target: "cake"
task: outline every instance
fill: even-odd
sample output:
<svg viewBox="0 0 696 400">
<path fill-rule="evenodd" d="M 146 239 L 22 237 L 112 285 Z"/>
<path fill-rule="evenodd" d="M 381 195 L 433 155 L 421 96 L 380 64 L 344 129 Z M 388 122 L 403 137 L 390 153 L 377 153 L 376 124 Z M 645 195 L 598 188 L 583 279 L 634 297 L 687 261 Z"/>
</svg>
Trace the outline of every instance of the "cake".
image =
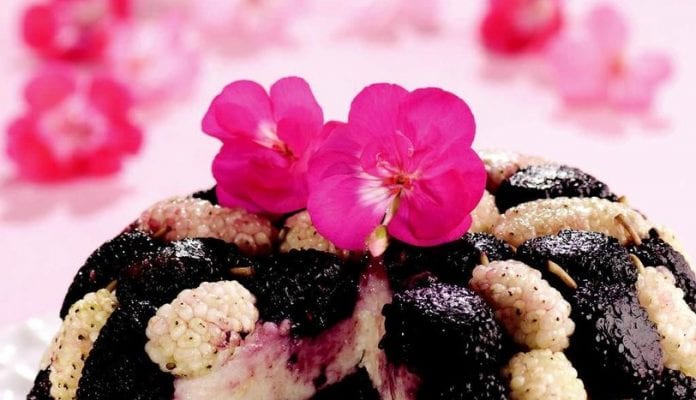
<svg viewBox="0 0 696 400">
<path fill-rule="evenodd" d="M 363 249 L 341 247 L 352 239 L 344 232 L 332 233 L 314 220 L 322 200 L 312 197 L 311 161 L 307 204 L 285 213 L 272 212 L 247 198 L 232 207 L 229 200 L 238 189 L 216 173 L 218 187 L 160 201 L 147 209 L 124 231 L 98 248 L 78 271 L 66 295 L 60 313 L 63 323 L 45 356 L 28 399 L 78 399 L 82 400 L 313 399 L 696 399 L 696 276 L 674 234 L 650 221 L 604 183 L 580 169 L 534 157 L 500 151 L 478 151 L 483 176 L 472 208 L 466 210 L 464 231 L 439 243 L 415 244 L 390 227 L 397 206 L 390 206 L 374 231 L 361 238 Z M 334 214 L 351 234 L 351 215 Z M 276 142 L 262 144 L 285 154 L 290 151 Z M 271 89 L 270 100 L 288 99 Z M 402 176 L 390 184 L 409 185 Z"/>
</svg>

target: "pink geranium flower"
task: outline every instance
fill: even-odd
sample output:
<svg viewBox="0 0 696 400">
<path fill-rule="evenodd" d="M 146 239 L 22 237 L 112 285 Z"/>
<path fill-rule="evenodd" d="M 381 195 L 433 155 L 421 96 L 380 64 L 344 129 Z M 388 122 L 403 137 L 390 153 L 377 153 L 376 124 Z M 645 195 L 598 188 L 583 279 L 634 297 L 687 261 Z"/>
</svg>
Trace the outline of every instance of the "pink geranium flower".
<svg viewBox="0 0 696 400">
<path fill-rule="evenodd" d="M 348 2 L 352 8 L 354 16 L 351 20 L 349 32 L 370 38 L 385 39 L 393 39 L 403 30 L 411 29 L 423 33 L 430 33 L 436 31 L 440 25 L 440 0 L 362 0 L 364 1 Z"/>
<path fill-rule="evenodd" d="M 467 104 L 453 94 L 435 88 L 421 89 L 410 92 L 396 85 L 377 84 L 365 88 L 353 101 L 347 123 L 335 125 L 327 140 L 310 161 L 308 211 L 319 232 L 338 246 L 345 249 L 362 250 L 370 236 L 370 245 L 383 249 L 384 225 L 391 236 L 414 245 L 429 246 L 451 241 L 463 235 L 471 224 L 470 213 L 478 203 L 484 191 L 486 176 L 483 164 L 471 147 L 475 131 L 474 119 Z"/>
<path fill-rule="evenodd" d="M 628 29 L 625 19 L 614 9 L 608 6 L 598 6 L 589 13 L 581 29 L 561 35 L 549 45 L 548 58 L 558 90 L 565 101 L 572 105 L 590 105 L 605 104 L 624 111 L 642 112 L 649 109 L 658 88 L 671 74 L 671 63 L 666 55 L 655 52 L 644 53 L 636 57 L 629 58 L 625 53 L 628 42 Z"/>
<path fill-rule="evenodd" d="M 195 80 L 199 64 L 199 55 L 182 37 L 182 27 L 177 18 L 166 18 L 141 21 L 134 23 L 121 24 L 114 30 L 112 43 L 107 52 L 106 58 L 110 69 L 119 80 L 128 84 L 137 102 L 146 105 L 159 104 L 163 101 L 189 93 Z"/>
<path fill-rule="evenodd" d="M 561 0 L 489 0 L 489 7 L 480 27 L 481 39 L 486 48 L 494 52 L 512 54 L 538 49 L 542 46 L 551 38 L 556 35 L 562 25 L 563 19 Z"/>
<path fill-rule="evenodd" d="M 25 12 L 22 24 L 22 31 L 25 42 L 43 56 L 50 58 L 74 61 L 90 61 L 99 60 L 109 42 L 110 34 L 109 30 L 115 20 L 125 18 L 126 8 L 123 0 L 49 0 L 43 3 L 30 6 Z"/>
<path fill-rule="evenodd" d="M 272 85 L 268 94 L 259 84 L 249 81 L 237 81 L 227 86 L 213 101 L 202 122 L 203 130 L 208 134 L 218 138 L 224 143 L 213 164 L 213 173 L 218 183 L 217 191 L 220 202 L 226 206 L 239 206 L 253 212 L 265 212 L 273 214 L 280 214 L 304 208 L 307 200 L 306 172 L 309 158 L 323 139 L 323 113 L 306 82 L 299 78 L 283 78 Z"/>
<path fill-rule="evenodd" d="M 142 139 L 141 131 L 130 121 L 129 112 L 131 105 L 128 89 L 108 77 L 83 78 L 68 70 L 51 69 L 37 75 L 28 83 L 25 94 L 28 105 L 26 112 L 11 124 L 8 131 L 7 154 L 15 162 L 18 173 L 23 178 L 42 181 L 64 179 L 79 176 L 93 176 L 114 173 L 120 169 L 123 157 L 138 152 Z"/>
</svg>

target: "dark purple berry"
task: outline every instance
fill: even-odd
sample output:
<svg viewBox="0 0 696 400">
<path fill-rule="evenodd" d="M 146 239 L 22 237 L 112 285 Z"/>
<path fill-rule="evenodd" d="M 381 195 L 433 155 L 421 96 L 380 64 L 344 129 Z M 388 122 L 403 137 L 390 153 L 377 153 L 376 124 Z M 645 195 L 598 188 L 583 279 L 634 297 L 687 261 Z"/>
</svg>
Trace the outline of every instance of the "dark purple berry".
<svg viewBox="0 0 696 400">
<path fill-rule="evenodd" d="M 127 399 L 150 400 L 172 400 L 174 391 L 174 376 L 161 371 L 158 366 L 151 361 L 145 350 L 146 337 L 145 330 L 149 319 L 156 313 L 157 307 L 145 301 L 131 302 L 128 307 L 115 310 L 101 331 L 85 363 L 76 396 L 77 400 L 118 400 Z"/>
<path fill-rule="evenodd" d="M 545 164 L 529 166 L 521 169 L 501 183 L 495 195 L 497 206 L 501 212 L 523 203 L 540 199 L 563 197 L 597 197 L 614 201 L 618 199 L 609 189 L 607 185 L 579 169 L 562 165 Z"/>
<path fill-rule="evenodd" d="M 66 315 L 71 305 L 83 298 L 86 294 L 105 287 L 111 282 L 116 280 L 120 271 L 145 258 L 162 247 L 163 245 L 146 234 L 136 230 L 132 230 L 123 233 L 102 245 L 92 253 L 77 273 L 65 297 L 60 313 L 61 319 Z"/>
<path fill-rule="evenodd" d="M 398 365 L 403 365 L 426 381 L 444 379 L 448 377 L 463 377 L 473 366 L 480 371 L 492 371 L 498 369 L 505 359 L 504 348 L 505 339 L 503 328 L 494 320 L 493 311 L 481 298 L 465 287 L 451 284 L 430 281 L 420 286 L 405 290 L 394 295 L 392 303 L 384 306 L 383 313 L 386 318 L 385 323 L 386 332 L 380 343 L 391 363 Z"/>
<path fill-rule="evenodd" d="M 333 254 L 312 250 L 293 250 L 287 253 L 274 254 L 259 260 L 251 277 L 239 280 L 248 290 L 256 296 L 258 309 L 263 320 L 277 322 L 287 319 L 291 321 L 293 333 L 303 336 L 313 336 L 320 333 L 328 327 L 350 316 L 357 300 L 358 292 L 358 280 L 361 270 L 359 265 L 342 259 Z"/>
<path fill-rule="evenodd" d="M 586 283 L 597 284 L 620 284 L 633 287 L 637 279 L 637 269 L 631 261 L 628 252 L 616 239 L 600 233 L 583 231 L 565 230 L 556 235 L 544 236 L 528 240 L 517 249 L 516 258 L 525 263 L 542 271 L 544 277 L 555 287 L 565 294 L 570 293 L 567 285 L 559 280 L 557 276 L 548 272 L 548 261 L 552 261 L 560 265 L 580 286 Z"/>
<path fill-rule="evenodd" d="M 223 280 L 231 267 L 235 267 L 237 262 L 248 263 L 247 259 L 241 255 L 235 246 L 214 238 L 196 238 L 179 240 L 121 271 L 116 292 L 120 304 L 127 304 L 133 301 L 140 301 L 145 300 L 158 307 L 171 301 L 183 290 L 197 287 L 203 282 L 211 282 Z"/>
<path fill-rule="evenodd" d="M 696 378 L 688 376 L 679 371 L 665 368 L 659 383 L 659 390 L 656 399 L 685 400 L 691 400 L 696 399 Z"/>
<path fill-rule="evenodd" d="M 646 311 L 640 305 L 633 289 L 624 285 L 594 285 L 588 284 L 579 287 L 575 293 L 568 299 L 572 308 L 571 317 L 576 325 L 567 354 L 585 385 L 591 398 L 622 399 L 642 399 L 653 398 L 656 388 L 656 384 L 663 370 L 663 359 L 660 343 L 660 337 L 655 326 L 648 318 Z"/>
<path fill-rule="evenodd" d="M 50 369 L 46 367 L 46 369 L 39 371 L 35 379 L 34 384 L 30 392 L 27 396 L 27 400 L 54 400 L 50 394 L 51 387 L 51 383 L 49 379 L 50 373 Z"/>
<path fill-rule="evenodd" d="M 435 380 L 431 379 L 424 382 L 418 389 L 417 400 L 508 400 L 507 388 L 505 383 L 497 373 L 478 373 L 470 376 L 462 376 L 454 379 L 442 380 Z"/>
<path fill-rule="evenodd" d="M 392 243 L 387 250 L 384 257 L 387 270 L 393 287 L 399 289 L 411 287 L 419 279 L 429 276 L 435 276 L 441 281 L 467 286 L 474 268 L 481 263 L 483 253 L 490 261 L 510 259 L 514 256 L 513 248 L 488 233 L 468 233 L 460 239 L 443 245 L 432 247 L 418 247 L 399 242 Z"/>
</svg>

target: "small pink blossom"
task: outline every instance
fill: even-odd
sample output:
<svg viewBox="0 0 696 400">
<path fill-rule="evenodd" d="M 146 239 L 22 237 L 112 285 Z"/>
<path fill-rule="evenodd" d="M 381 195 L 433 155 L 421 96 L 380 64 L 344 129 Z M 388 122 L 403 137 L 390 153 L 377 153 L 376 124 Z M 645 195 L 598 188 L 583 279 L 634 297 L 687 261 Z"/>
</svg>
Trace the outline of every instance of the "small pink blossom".
<svg viewBox="0 0 696 400">
<path fill-rule="evenodd" d="M 563 21 L 562 4 L 561 0 L 489 0 L 489 7 L 480 27 L 481 38 L 484 45 L 488 50 L 499 53 L 512 54 L 538 49 L 542 46 L 560 30 Z"/>
<path fill-rule="evenodd" d="M 22 31 L 25 42 L 44 57 L 72 61 L 91 61 L 100 60 L 104 50 L 108 45 L 110 38 L 110 28 L 116 20 L 125 18 L 126 8 L 123 0 L 48 0 L 43 3 L 30 6 L 25 12 L 22 23 Z"/>
<path fill-rule="evenodd" d="M 402 31 L 410 29 L 422 33 L 431 33 L 437 31 L 440 26 L 440 11 L 441 7 L 440 0 L 362 0 L 364 1 L 349 2 L 353 15 L 348 32 L 369 38 L 386 39 L 393 39 Z"/>
<path fill-rule="evenodd" d="M 347 123 L 334 126 L 326 141 L 311 159 L 308 176 L 309 188 L 308 211 L 319 232 L 342 249 L 363 250 L 367 245 L 380 249 L 383 245 L 380 225 L 384 225 L 391 236 L 414 245 L 429 246 L 451 241 L 463 235 L 471 224 L 470 213 L 478 203 L 484 191 L 486 176 L 483 164 L 471 147 L 475 131 L 474 119 L 467 104 L 453 94 L 434 88 L 420 89 L 410 92 L 396 85 L 378 84 L 365 88 L 353 101 Z"/>
<path fill-rule="evenodd" d="M 182 36 L 182 27 L 178 20 L 172 18 L 139 21 L 135 23 L 124 23 L 114 29 L 112 43 L 108 50 L 106 58 L 110 69 L 116 78 L 128 84 L 139 104 L 152 105 L 177 96 L 183 96 L 190 92 L 198 70 L 199 54 L 187 44 Z"/>
<path fill-rule="evenodd" d="M 659 87 L 671 74 L 671 63 L 668 56 L 655 52 L 648 52 L 635 57 L 629 57 L 625 54 L 628 43 L 628 28 L 625 19 L 614 9 L 609 6 L 598 6 L 589 13 L 584 22 L 582 29 L 564 34 L 550 44 L 547 55 L 559 93 L 567 103 L 573 105 L 593 105 L 606 104 L 622 111 L 643 112 L 648 110 Z"/>
<path fill-rule="evenodd" d="M 216 0 L 196 0 L 191 3 L 193 22 L 201 34 L 202 44 L 215 43 L 219 47 L 226 50 L 240 50 L 244 51 L 257 50 L 260 46 L 286 42 L 289 27 L 304 6 L 304 0 L 228 0 L 223 2 Z"/>
<path fill-rule="evenodd" d="M 132 122 L 129 116 L 131 101 L 127 88 L 108 77 L 80 77 L 70 70 L 52 68 L 39 74 L 28 83 L 25 94 L 28 106 L 24 114 L 13 122 L 8 128 L 7 155 L 15 162 L 18 174 L 25 179 L 41 181 L 66 179 L 81 176 L 93 176 L 110 174 L 119 170 L 124 157 L 135 153 L 139 150 L 143 134 Z"/>
<path fill-rule="evenodd" d="M 217 181 L 217 193 L 221 204 L 231 207 L 238 206 L 253 212 L 265 212 L 273 214 L 281 214 L 305 208 L 307 198 L 306 172 L 309 158 L 323 139 L 323 114 L 307 83 L 299 78 L 291 77 L 282 79 L 272 85 L 268 94 L 259 84 L 249 81 L 239 81 L 229 84 L 213 101 L 202 122 L 203 131 L 222 140 L 223 146 L 213 163 L 213 174 Z"/>
</svg>

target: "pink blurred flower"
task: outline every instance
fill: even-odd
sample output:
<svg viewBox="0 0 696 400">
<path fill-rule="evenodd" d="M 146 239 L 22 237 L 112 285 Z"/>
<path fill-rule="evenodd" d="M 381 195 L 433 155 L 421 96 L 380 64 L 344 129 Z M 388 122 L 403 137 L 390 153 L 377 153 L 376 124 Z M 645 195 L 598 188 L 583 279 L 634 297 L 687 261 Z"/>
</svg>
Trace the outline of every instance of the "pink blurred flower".
<svg viewBox="0 0 696 400">
<path fill-rule="evenodd" d="M 124 0 L 49 0 L 43 3 L 30 6 L 25 12 L 22 23 L 22 31 L 25 42 L 44 57 L 74 61 L 88 61 L 99 60 L 110 40 L 110 28 L 115 20 L 126 18 Z"/>
<path fill-rule="evenodd" d="M 25 94 L 28 105 L 24 115 L 12 122 L 8 130 L 7 155 L 15 162 L 19 176 L 27 179 L 41 181 L 57 180 L 83 176 L 94 176 L 110 174 L 119 170 L 124 157 L 135 153 L 139 150 L 142 139 L 141 132 L 128 117 L 131 104 L 129 93 L 125 87 L 108 77 L 79 77 L 71 71 L 54 67 L 36 75 L 27 85 Z"/>
<path fill-rule="evenodd" d="M 224 49 L 243 50 L 256 50 L 260 46 L 275 43 L 284 43 L 287 38 L 287 29 L 304 5 L 304 0 L 228 0 L 223 2 L 216 0 L 195 0 L 191 5 L 193 9 L 191 14 L 197 27 L 202 35 L 202 44 L 213 43 Z"/>
<path fill-rule="evenodd" d="M 115 77 L 121 81 L 128 84 L 139 104 L 152 105 L 177 96 L 185 95 L 190 92 L 198 72 L 199 54 L 187 44 L 182 36 L 182 25 L 174 18 L 139 21 L 135 23 L 121 24 L 114 30 L 112 43 L 107 52 L 107 62 Z"/>
<path fill-rule="evenodd" d="M 385 39 L 393 39 L 402 31 L 409 28 L 422 33 L 430 33 L 438 30 L 440 25 L 440 0 L 364 0 L 349 3 L 354 15 L 350 22 L 349 32 L 370 38 Z"/>
<path fill-rule="evenodd" d="M 658 87 L 671 75 L 671 63 L 668 56 L 657 52 L 649 52 L 630 58 L 625 54 L 628 43 L 628 29 L 626 21 L 616 10 L 609 6 L 598 6 L 589 13 L 581 30 L 564 34 L 550 44 L 547 55 L 559 91 L 564 100 L 571 105 L 605 104 L 624 111 L 643 112 L 650 108 Z"/>
<path fill-rule="evenodd" d="M 217 181 L 217 194 L 222 205 L 229 206 L 239 206 L 253 212 L 265 212 L 273 214 L 280 214 L 304 208 L 307 200 L 306 172 L 308 160 L 323 139 L 323 114 L 307 83 L 299 78 L 290 77 L 279 80 L 271 86 L 269 95 L 258 83 L 247 81 L 237 81 L 227 86 L 213 101 L 202 122 L 203 131 L 222 140 L 223 146 L 213 163 L 213 174 Z"/>
<path fill-rule="evenodd" d="M 318 231 L 341 248 L 363 250 L 370 236 L 370 248 L 383 249 L 384 225 L 391 236 L 414 245 L 429 246 L 451 241 L 463 235 L 471 224 L 470 213 L 478 203 L 484 191 L 486 176 L 483 164 L 471 147 L 475 132 L 474 118 L 467 104 L 453 94 L 434 88 L 421 89 L 410 92 L 396 85 L 376 84 L 366 88 L 353 100 L 347 124 L 336 125 L 324 144 L 311 159 L 308 176 L 309 189 L 308 210 Z"/>
<path fill-rule="evenodd" d="M 499 53 L 512 54 L 535 50 L 541 47 L 560 30 L 563 20 L 562 5 L 561 0 L 489 0 L 489 7 L 480 27 L 481 38 L 484 45 L 488 50 Z"/>
</svg>

